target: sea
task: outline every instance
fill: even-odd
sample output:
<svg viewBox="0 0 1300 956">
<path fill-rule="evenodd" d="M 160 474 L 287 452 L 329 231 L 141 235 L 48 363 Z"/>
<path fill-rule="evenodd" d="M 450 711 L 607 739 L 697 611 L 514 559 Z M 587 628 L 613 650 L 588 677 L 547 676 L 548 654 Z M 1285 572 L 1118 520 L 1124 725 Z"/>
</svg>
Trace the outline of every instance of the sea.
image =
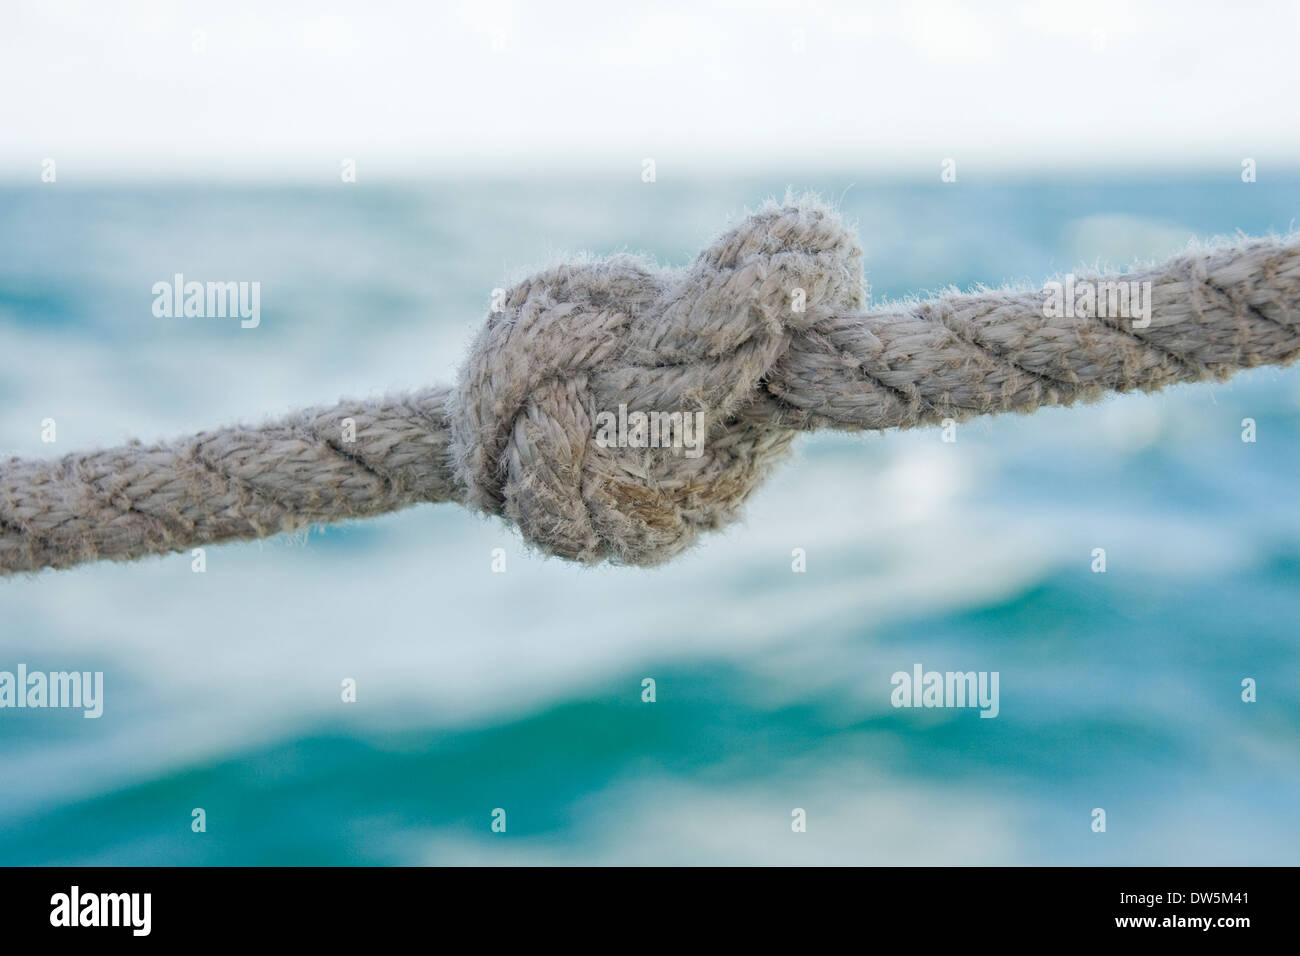
<svg viewBox="0 0 1300 956">
<path fill-rule="evenodd" d="M 191 553 L 0 579 L 0 670 L 102 673 L 102 716 L 68 708 L 0 708 L 0 865 L 1297 864 L 1300 851 L 1300 370 L 1261 368 L 1229 380 L 960 425 L 871 435 L 811 434 L 748 504 L 743 521 L 660 569 L 581 567 L 531 553 L 505 524 L 445 504 L 204 551 L 200 572 Z M 980 284 L 1033 283 L 1070 270 L 1160 260 L 1209 237 L 1291 232 L 1300 213 L 1300 173 L 1270 173 L 1249 184 L 1234 169 L 969 176 L 955 183 L 793 169 L 700 178 L 435 176 L 375 184 L 224 181 L 38 181 L 0 185 L 0 456 L 45 457 L 272 417 L 297 407 L 450 381 L 497 287 L 570 253 L 641 252 L 683 266 L 728 221 L 787 189 L 819 191 L 859 227 L 874 302 Z M 156 316 L 152 287 L 175 277 L 260 283 L 260 321 Z M 997 717 L 971 707 L 895 707 L 897 673 L 997 673 Z"/>
</svg>

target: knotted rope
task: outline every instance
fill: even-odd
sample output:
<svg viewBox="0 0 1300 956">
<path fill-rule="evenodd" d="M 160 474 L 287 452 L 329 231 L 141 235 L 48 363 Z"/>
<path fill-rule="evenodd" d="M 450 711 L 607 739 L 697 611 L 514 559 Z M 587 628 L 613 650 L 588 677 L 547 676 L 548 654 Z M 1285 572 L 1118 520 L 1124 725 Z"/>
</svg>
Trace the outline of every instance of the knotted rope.
<svg viewBox="0 0 1300 956">
<path fill-rule="evenodd" d="M 903 428 L 1094 399 L 1109 392 L 1158 389 L 1174 383 L 1225 378 L 1241 368 L 1292 363 L 1300 354 L 1300 244 L 1293 240 L 1246 240 L 1234 246 L 1191 252 L 1150 270 L 1097 279 L 1150 284 L 1150 324 L 1094 311 L 1073 318 L 1048 317 L 1043 291 L 978 291 L 865 310 L 861 248 L 833 211 L 807 197 L 763 208 L 720 237 L 684 271 L 665 271 L 633 256 L 561 265 L 511 288 L 474 343 L 456 389 L 434 388 L 379 400 L 310 409 L 261 427 L 230 427 L 148 447 L 135 443 L 46 462 L 11 459 L 0 464 L 0 573 L 67 567 L 96 559 L 125 560 L 230 540 L 262 537 L 307 525 L 371 516 L 422 502 L 456 501 L 510 519 L 542 551 L 586 562 L 660 563 L 689 546 L 701 532 L 725 525 L 801 430 Z M 679 448 L 625 447 L 598 440 L 600 415 L 627 412 L 703 412 L 708 429 L 696 458 Z"/>
</svg>

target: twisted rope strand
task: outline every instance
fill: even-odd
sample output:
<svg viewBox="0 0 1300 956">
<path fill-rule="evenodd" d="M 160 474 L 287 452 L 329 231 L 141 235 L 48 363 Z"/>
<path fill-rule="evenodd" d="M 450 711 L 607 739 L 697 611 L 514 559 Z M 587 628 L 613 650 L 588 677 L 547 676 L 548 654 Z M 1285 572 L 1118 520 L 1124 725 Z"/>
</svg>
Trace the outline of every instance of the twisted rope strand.
<svg viewBox="0 0 1300 956">
<path fill-rule="evenodd" d="M 458 496 L 449 454 L 448 388 L 436 388 L 368 403 L 345 403 L 300 411 L 272 424 L 206 431 L 185 439 L 146 446 L 138 443 L 45 461 L 10 460 L 0 463 L 0 571 L 4 573 L 66 567 L 101 559 L 124 560 L 233 540 L 260 538 L 312 524 L 379 515 L 420 502 L 454 501 Z M 343 422 L 353 419 L 358 440 L 345 444 Z"/>
<path fill-rule="evenodd" d="M 1096 400 L 1109 392 L 1155 391 L 1176 383 L 1226 379 L 1238 371 L 1264 365 L 1288 365 L 1300 357 L 1300 244 L 1293 240 L 1253 240 L 1236 247 L 1189 253 L 1156 268 L 1128 274 L 1080 277 L 1079 282 L 1152 282 L 1152 318 L 1147 329 L 1133 328 L 1130 320 L 1095 315 L 1074 319 L 1045 317 L 1042 291 L 951 293 L 901 310 L 896 307 L 828 317 L 794 340 L 767 380 L 767 389 L 788 407 L 787 426 L 801 430 L 906 428 L 1005 412 L 1030 413 L 1040 407 Z"/>
<path fill-rule="evenodd" d="M 0 461 L 0 574 L 68 567 L 98 559 L 127 560 L 227 541 L 264 537 L 307 525 L 376 515 L 423 502 L 455 501 L 510 519 L 537 548 L 572 559 L 648 565 L 666 560 L 729 520 L 802 430 L 905 428 L 1096 399 L 1111 392 L 1152 391 L 1180 382 L 1222 379 L 1243 368 L 1293 363 L 1300 355 L 1300 241 L 1244 240 L 1237 245 L 1190 252 L 1158 267 L 1121 275 L 1081 277 L 1078 281 L 1150 283 L 1150 325 L 1093 311 L 1077 318 L 1048 318 L 1042 291 L 981 290 L 873 309 L 864 309 L 861 250 L 838 216 L 811 197 L 766 206 L 724 234 L 687 269 L 669 273 L 631 256 L 560 266 L 510 289 L 504 311 L 490 315 L 456 386 L 308 409 L 259 427 L 230 427 L 148 447 L 139 443 L 46 461 Z M 617 410 L 704 413 L 709 427 L 698 458 L 678 448 L 612 447 L 595 439 L 600 415 Z M 806 296 L 807 310 L 791 308 L 796 289 Z"/>
</svg>

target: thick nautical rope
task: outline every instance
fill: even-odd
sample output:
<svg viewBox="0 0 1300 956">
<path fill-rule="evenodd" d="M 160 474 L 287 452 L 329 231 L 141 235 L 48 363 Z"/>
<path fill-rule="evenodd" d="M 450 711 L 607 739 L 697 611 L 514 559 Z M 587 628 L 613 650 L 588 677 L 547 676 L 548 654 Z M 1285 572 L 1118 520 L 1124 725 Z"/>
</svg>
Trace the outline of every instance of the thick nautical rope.
<svg viewBox="0 0 1300 956">
<path fill-rule="evenodd" d="M 1149 313 L 1136 320 L 1083 300 L 1073 316 L 1054 314 L 1042 290 L 954 292 L 931 299 L 866 310 L 861 246 L 837 215 L 812 197 L 766 206 L 725 233 L 684 270 L 668 272 L 632 255 L 561 265 L 510 288 L 472 347 L 457 386 L 302 411 L 272 424 L 218 429 L 164 444 L 134 444 L 46 461 L 0 461 L 0 573 L 67 567 L 96 559 L 124 560 L 387 512 L 418 503 L 453 501 L 508 518 L 541 551 L 581 561 L 651 565 L 673 557 L 705 531 L 726 524 L 801 430 L 903 428 L 1094 399 L 1111 392 L 1160 389 L 1173 383 L 1225 378 L 1241 368 L 1292 363 L 1300 354 L 1300 243 L 1292 239 L 1253 240 L 1189 252 L 1158 267 L 1094 280 L 1149 285 Z M 707 429 L 697 450 L 600 440 L 601 423 L 639 413 L 703 413 Z"/>
</svg>

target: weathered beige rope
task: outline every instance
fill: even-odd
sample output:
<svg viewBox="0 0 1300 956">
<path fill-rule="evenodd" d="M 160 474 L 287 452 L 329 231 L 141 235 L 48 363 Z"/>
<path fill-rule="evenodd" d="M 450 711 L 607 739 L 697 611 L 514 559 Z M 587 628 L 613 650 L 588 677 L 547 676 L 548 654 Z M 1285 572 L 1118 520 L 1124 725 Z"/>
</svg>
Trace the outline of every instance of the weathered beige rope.
<svg viewBox="0 0 1300 956">
<path fill-rule="evenodd" d="M 767 206 L 724 234 L 683 271 L 665 271 L 631 255 L 565 265 L 538 274 L 508 290 L 503 308 L 489 316 L 454 390 L 437 388 L 377 401 L 311 409 L 269 425 L 227 428 L 156 446 L 136 444 L 45 461 L 0 462 L 0 573 L 66 567 L 97 559 L 125 560 L 223 541 L 261 537 L 310 524 L 376 515 L 421 502 L 457 501 L 510 519 L 539 549 L 571 559 L 648 565 L 665 560 L 729 520 L 800 430 L 902 428 L 1093 399 L 1107 393 L 1158 389 L 1177 382 L 1220 379 L 1247 367 L 1288 364 L 1300 357 L 1300 242 L 1258 239 L 1186 254 L 1154 269 L 1098 279 L 1150 284 L 1150 322 L 1121 316 L 1048 317 L 1043 291 L 978 291 L 865 311 L 861 247 L 839 217 L 812 197 Z M 703 412 L 708 428 L 697 457 L 680 448 L 622 447 L 597 440 L 602 413 Z"/>
</svg>

